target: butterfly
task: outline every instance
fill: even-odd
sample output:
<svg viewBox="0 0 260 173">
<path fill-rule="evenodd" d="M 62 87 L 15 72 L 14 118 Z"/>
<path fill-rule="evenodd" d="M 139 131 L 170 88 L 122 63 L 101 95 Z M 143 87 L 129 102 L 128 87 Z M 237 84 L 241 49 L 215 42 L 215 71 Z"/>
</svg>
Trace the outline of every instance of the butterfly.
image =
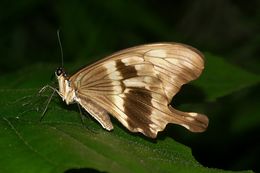
<svg viewBox="0 0 260 173">
<path fill-rule="evenodd" d="M 190 46 L 178 43 L 156 43 L 152 44 L 147 44 L 134 47 L 119 51 L 90 65 L 83 68 L 71 76 L 68 76 L 62 67 L 58 68 L 55 73 L 58 81 L 59 89 L 54 89 L 67 104 L 77 103 L 83 107 L 92 117 L 100 123 L 103 128 L 109 131 L 113 130 L 113 125 L 110 119 L 110 114 L 114 117 L 131 132 L 139 132 L 150 138 L 156 138 L 159 131 L 163 131 L 168 123 L 177 124 L 182 126 L 193 132 L 201 132 L 205 131 L 208 125 L 208 117 L 202 114 L 191 112 L 184 112 L 174 109 L 170 104 L 173 98 L 180 89 L 182 85 L 199 77 L 204 67 L 204 57 L 198 50 Z"/>
</svg>

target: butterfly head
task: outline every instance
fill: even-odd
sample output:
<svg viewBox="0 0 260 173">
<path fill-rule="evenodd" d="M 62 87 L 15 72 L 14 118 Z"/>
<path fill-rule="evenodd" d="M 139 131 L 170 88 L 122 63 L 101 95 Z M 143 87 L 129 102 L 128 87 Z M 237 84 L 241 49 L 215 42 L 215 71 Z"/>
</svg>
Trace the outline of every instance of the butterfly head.
<svg viewBox="0 0 260 173">
<path fill-rule="evenodd" d="M 71 88 L 71 84 L 70 80 L 65 71 L 62 67 L 59 67 L 55 72 L 56 77 L 57 77 L 59 88 L 58 93 L 59 91 L 59 94 L 66 103 L 69 104 L 75 101 L 76 97 L 75 92 L 75 90 L 72 86 Z"/>
<path fill-rule="evenodd" d="M 65 70 L 61 67 L 57 68 L 57 70 L 55 72 L 55 74 L 57 78 L 64 77 L 66 78 L 67 76 Z"/>
</svg>

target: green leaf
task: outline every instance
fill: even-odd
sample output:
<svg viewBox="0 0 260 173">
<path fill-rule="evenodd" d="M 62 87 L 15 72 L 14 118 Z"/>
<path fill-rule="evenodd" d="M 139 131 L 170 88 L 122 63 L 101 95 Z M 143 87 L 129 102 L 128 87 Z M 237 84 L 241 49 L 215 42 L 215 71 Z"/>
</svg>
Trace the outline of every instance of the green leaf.
<svg viewBox="0 0 260 173">
<path fill-rule="evenodd" d="M 231 64 L 226 62 L 222 57 L 215 56 L 209 53 L 205 53 L 205 61 L 206 61 L 205 65 L 205 69 L 200 78 L 192 83 L 194 84 L 194 85 L 199 87 L 205 94 L 206 96 L 206 100 L 211 101 L 212 101 L 220 97 L 222 97 L 233 93 L 244 88 L 252 86 L 260 82 L 260 76 L 249 72 L 243 69 Z"/>
<path fill-rule="evenodd" d="M 169 172 L 173 171 L 184 172 L 190 172 L 191 169 L 194 172 L 218 172 L 217 170 L 204 168 L 195 161 L 191 154 L 190 149 L 176 142 L 172 139 L 168 138 L 152 141 L 147 140 L 139 136 L 131 135 L 116 126 L 116 129 L 112 132 L 107 132 L 94 122 L 89 120 L 87 123 L 88 128 L 82 127 L 74 110 L 60 108 L 58 103 L 54 101 L 54 103 L 50 105 L 50 109 L 47 116 L 42 123 L 38 122 L 40 113 L 35 111 L 29 113 L 25 111 L 30 108 L 21 106 L 33 98 L 29 96 L 36 92 L 35 90 L 1 90 L 1 107 L 5 108 L 0 111 L 1 118 L 0 135 L 2 141 L 0 146 L 2 153 L 0 159 L 0 164 L 5 166 L 0 168 L 8 172 L 61 172 L 71 168 L 80 168 L 85 167 L 90 168 L 94 168 L 101 171 L 116 172 Z M 27 103 L 31 106 L 38 107 L 35 104 Z M 23 94 L 29 97 L 20 98 Z"/>
<path fill-rule="evenodd" d="M 50 104 L 46 116 L 41 123 L 39 120 L 40 116 L 45 104 L 44 101 L 48 98 L 49 93 L 39 96 L 36 89 L 0 89 L 0 136 L 1 140 L 0 147 L 1 152 L 0 159 L 0 172 L 6 172 L 10 173 L 17 172 L 21 173 L 40 172 L 44 173 L 59 172 L 63 172 L 69 169 L 78 168 L 88 168 L 103 171 L 116 173 L 127 172 L 211 172 L 230 172 L 221 170 L 206 168 L 199 164 L 193 157 L 189 148 L 179 143 L 168 137 L 161 136 L 156 140 L 151 140 L 139 135 L 130 133 L 123 127 L 114 122 L 115 128 L 112 132 L 108 132 L 102 129 L 102 127 L 92 119 L 86 119 L 84 126 L 81 123 L 78 110 L 73 106 L 66 106 L 61 102 L 59 97 L 55 97 Z"/>
</svg>

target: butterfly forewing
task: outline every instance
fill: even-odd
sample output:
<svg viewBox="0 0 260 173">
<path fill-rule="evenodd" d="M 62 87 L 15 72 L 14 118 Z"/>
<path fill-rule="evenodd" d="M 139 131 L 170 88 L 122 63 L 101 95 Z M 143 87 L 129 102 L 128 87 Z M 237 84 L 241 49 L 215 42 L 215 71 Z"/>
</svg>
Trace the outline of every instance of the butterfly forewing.
<svg viewBox="0 0 260 173">
<path fill-rule="evenodd" d="M 186 83 L 197 78 L 201 73 L 204 67 L 204 62 L 202 54 L 195 49 L 182 44 L 172 43 L 162 43 L 158 44 L 153 44 L 143 45 L 123 50 L 116 53 L 91 65 L 84 68 L 69 78 L 71 87 L 75 89 L 78 101 L 88 112 L 87 103 L 80 100 L 89 100 L 98 106 L 103 113 L 94 113 L 89 113 L 100 122 L 105 129 L 107 123 L 110 131 L 112 125 L 105 113 L 109 113 L 117 119 L 128 129 L 133 132 L 140 132 L 149 137 L 156 137 L 158 132 L 163 130 L 168 123 L 173 123 L 181 125 L 194 132 L 200 132 L 205 130 L 208 124 L 208 120 L 206 116 L 196 113 L 188 113 L 175 110 L 169 105 L 174 95 L 179 91 L 181 86 Z M 100 117 L 104 113 L 105 118 Z"/>
</svg>

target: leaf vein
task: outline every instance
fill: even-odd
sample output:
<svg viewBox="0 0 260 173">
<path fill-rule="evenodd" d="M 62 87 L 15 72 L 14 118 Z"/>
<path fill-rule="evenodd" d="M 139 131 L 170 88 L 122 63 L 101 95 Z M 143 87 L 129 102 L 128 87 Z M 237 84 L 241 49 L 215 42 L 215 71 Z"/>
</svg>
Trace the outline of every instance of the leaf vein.
<svg viewBox="0 0 260 173">
<path fill-rule="evenodd" d="M 40 157 L 44 160 L 48 162 L 49 164 L 57 166 L 57 164 L 56 164 L 52 161 L 43 155 L 41 154 L 31 146 L 28 142 L 28 141 L 25 140 L 21 134 L 7 118 L 3 117 L 3 120 L 7 122 L 10 127 L 15 133 L 19 139 L 23 142 L 26 147 Z"/>
</svg>

